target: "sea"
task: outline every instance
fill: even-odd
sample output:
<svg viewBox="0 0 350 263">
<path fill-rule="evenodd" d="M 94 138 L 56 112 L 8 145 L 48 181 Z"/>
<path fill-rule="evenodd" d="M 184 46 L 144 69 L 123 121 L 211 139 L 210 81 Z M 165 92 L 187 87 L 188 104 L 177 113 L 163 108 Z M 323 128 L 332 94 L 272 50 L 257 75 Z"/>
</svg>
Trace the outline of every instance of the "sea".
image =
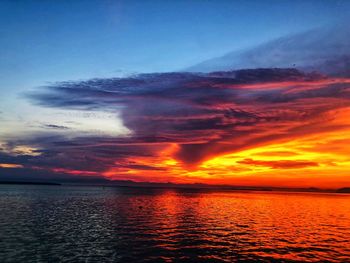
<svg viewBox="0 0 350 263">
<path fill-rule="evenodd" d="M 350 195 L 333 193 L 307 193 L 248 191 L 228 191 L 197 189 L 182 189 L 49 185 L 0 185 L 0 262 L 123 262 L 127 263 L 140 262 L 330 262 L 350 262 Z"/>
</svg>

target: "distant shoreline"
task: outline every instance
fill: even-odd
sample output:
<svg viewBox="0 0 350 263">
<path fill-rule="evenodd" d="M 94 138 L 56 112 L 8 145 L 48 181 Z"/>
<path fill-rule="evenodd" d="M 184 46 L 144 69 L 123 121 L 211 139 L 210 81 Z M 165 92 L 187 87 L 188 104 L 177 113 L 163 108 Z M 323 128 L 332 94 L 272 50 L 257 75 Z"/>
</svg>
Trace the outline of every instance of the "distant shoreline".
<svg viewBox="0 0 350 263">
<path fill-rule="evenodd" d="M 30 185 L 54 185 L 58 186 L 63 185 L 59 183 L 43 182 L 34 182 L 18 181 L 0 181 L 0 185 Z"/>
<path fill-rule="evenodd" d="M 274 187 L 264 187 L 242 186 L 215 185 L 197 184 L 184 184 L 162 183 L 146 183 L 130 182 L 130 181 L 106 184 L 86 184 L 66 183 L 44 182 L 18 181 L 0 181 L 0 185 L 46 185 L 59 186 L 63 185 L 70 186 L 81 186 L 104 187 L 118 187 L 127 188 L 160 189 L 172 189 L 195 190 L 201 190 L 224 191 L 253 191 L 276 192 L 297 192 L 320 193 L 350 193 L 350 187 L 346 187 L 337 189 L 322 189 L 313 187 L 307 188 L 296 188 Z"/>
</svg>

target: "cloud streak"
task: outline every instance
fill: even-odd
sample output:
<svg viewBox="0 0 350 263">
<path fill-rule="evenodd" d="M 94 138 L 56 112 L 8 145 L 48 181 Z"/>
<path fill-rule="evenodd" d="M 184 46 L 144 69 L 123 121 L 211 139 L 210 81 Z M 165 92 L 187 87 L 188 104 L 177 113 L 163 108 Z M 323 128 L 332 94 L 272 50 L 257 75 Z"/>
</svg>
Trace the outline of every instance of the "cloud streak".
<svg viewBox="0 0 350 263">
<path fill-rule="evenodd" d="M 224 161 L 226 155 L 237 155 L 230 165 L 235 174 L 254 175 L 259 167 L 273 170 L 315 168 L 330 164 L 330 160 L 304 160 L 305 154 L 299 157 L 298 149 L 280 149 L 274 154 L 267 146 L 296 141 L 314 135 L 340 133 L 349 130 L 349 122 L 342 121 L 350 105 L 350 82 L 348 78 L 330 77 L 314 73 L 304 73 L 295 69 L 266 68 L 258 69 L 204 73 L 170 73 L 142 74 L 124 78 L 96 79 L 85 81 L 56 83 L 39 92 L 28 94 L 28 98 L 35 104 L 52 108 L 93 112 L 105 111 L 118 113 L 124 125 L 131 131 L 129 135 L 117 136 L 96 136 L 68 138 L 63 136 L 40 136 L 23 139 L 25 144 L 39 149 L 40 155 L 27 157 L 20 161 L 7 150 L 2 151 L 7 163 L 20 164 L 29 169 L 45 169 L 53 173 L 60 173 L 77 176 L 89 175 L 94 176 L 102 175 L 111 179 L 153 180 L 182 182 L 217 179 L 229 175 Z M 261 154 L 265 159 L 258 159 L 253 155 L 244 156 L 242 152 L 260 148 L 264 150 Z M 64 126 L 48 124 L 46 128 L 63 129 Z M 224 158 L 214 167 L 210 161 L 222 157 Z M 286 156 L 278 152 L 292 152 Z M 277 156 L 281 160 L 270 160 Z M 269 152 L 265 157 L 263 152 Z"/>
<path fill-rule="evenodd" d="M 309 72 L 317 71 L 326 74 L 334 76 L 349 76 L 350 55 L 349 29 L 348 25 L 350 21 L 344 21 L 338 25 L 326 26 L 278 38 L 267 42 L 258 46 L 240 51 L 234 51 L 217 58 L 211 59 L 190 67 L 188 70 L 198 72 L 222 71 L 245 68 L 265 68 L 276 67 L 283 68 L 290 67 Z"/>
</svg>

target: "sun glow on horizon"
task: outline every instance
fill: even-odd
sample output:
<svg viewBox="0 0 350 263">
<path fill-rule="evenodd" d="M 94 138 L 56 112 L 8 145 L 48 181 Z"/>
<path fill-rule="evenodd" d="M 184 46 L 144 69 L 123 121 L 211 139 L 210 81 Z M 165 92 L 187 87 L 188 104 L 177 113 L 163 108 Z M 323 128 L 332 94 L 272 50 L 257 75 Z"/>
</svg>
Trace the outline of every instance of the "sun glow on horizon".
<svg viewBox="0 0 350 263">
<path fill-rule="evenodd" d="M 329 131 L 317 130 L 310 134 L 306 134 L 292 140 L 286 138 L 240 151 L 216 156 L 202 162 L 195 167 L 187 168 L 179 161 L 174 158 L 174 154 L 178 146 L 174 143 L 161 152 L 157 158 L 143 158 L 129 160 L 140 166 L 135 169 L 120 169 L 118 166 L 107 171 L 103 174 L 110 179 L 128 178 L 137 181 L 147 181 L 183 183 L 198 183 L 261 186 L 275 186 L 335 188 L 350 184 L 348 173 L 350 169 L 350 150 L 347 146 L 350 142 L 350 119 L 346 117 L 350 115 L 350 108 L 333 113 L 333 120 L 323 124 L 318 128 L 323 128 L 342 123 L 342 128 Z M 147 166 L 151 165 L 155 169 L 142 170 L 142 165 Z"/>
</svg>

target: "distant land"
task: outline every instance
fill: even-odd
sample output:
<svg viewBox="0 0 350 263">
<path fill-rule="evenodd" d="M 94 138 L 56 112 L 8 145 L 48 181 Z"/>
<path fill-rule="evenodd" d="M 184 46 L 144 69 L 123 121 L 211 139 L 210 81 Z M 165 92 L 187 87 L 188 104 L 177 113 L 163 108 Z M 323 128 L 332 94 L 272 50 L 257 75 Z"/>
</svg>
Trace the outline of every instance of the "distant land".
<svg viewBox="0 0 350 263">
<path fill-rule="evenodd" d="M 36 182 L 20 181 L 0 181 L 0 184 L 7 184 L 24 185 L 61 185 L 60 183 L 46 182 Z"/>
<path fill-rule="evenodd" d="M 312 187 L 304 188 L 279 187 L 249 186 L 243 186 L 221 185 L 212 185 L 199 183 L 189 184 L 164 183 L 146 182 L 136 182 L 129 180 L 117 180 L 104 183 L 68 183 L 46 182 L 19 181 L 0 181 L 0 185 L 3 184 L 26 185 L 54 185 L 58 186 L 61 185 L 84 186 L 93 186 L 116 187 L 123 187 L 146 188 L 159 188 L 182 189 L 188 189 L 225 191 L 272 191 L 295 192 L 313 192 L 336 193 L 350 193 L 350 187 L 346 187 L 337 189 L 324 189 Z"/>
<path fill-rule="evenodd" d="M 113 181 L 111 184 L 105 185 L 108 186 L 126 187 L 161 188 L 198 189 L 212 190 L 227 191 L 272 191 L 295 192 L 313 192 L 336 193 L 350 193 L 350 188 L 330 189 L 323 189 L 314 187 L 302 188 L 283 187 L 247 186 L 220 185 L 211 185 L 198 183 L 190 184 L 161 183 L 145 182 L 121 181 Z"/>
<path fill-rule="evenodd" d="M 341 188 L 337 190 L 337 193 L 350 193 L 350 187 L 344 187 L 346 188 Z"/>
</svg>

